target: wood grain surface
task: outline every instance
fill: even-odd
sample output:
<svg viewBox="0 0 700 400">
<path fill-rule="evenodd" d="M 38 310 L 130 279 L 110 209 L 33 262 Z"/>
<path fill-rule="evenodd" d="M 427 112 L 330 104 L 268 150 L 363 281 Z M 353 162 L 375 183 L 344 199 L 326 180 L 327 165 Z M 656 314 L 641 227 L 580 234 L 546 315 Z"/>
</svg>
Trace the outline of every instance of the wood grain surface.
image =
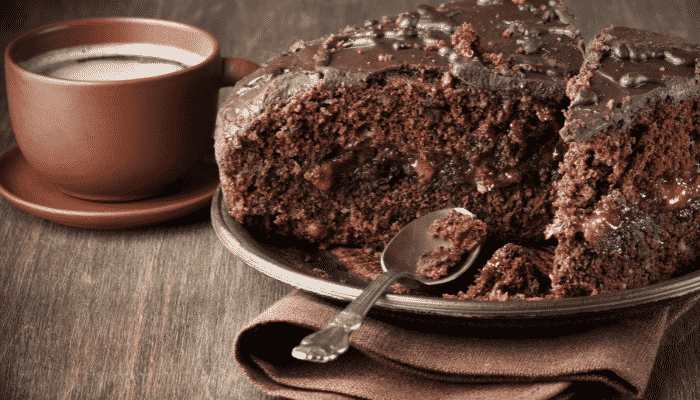
<svg viewBox="0 0 700 400">
<path fill-rule="evenodd" d="M 179 219 L 144 228 L 109 231 L 88 231 L 55 224 L 18 209 L 0 197 L 0 399 L 269 399 L 247 382 L 232 360 L 232 343 L 240 327 L 293 289 L 257 272 L 230 254 L 219 242 L 212 229 L 207 208 Z M 300 39 L 311 39 L 336 31 L 350 24 L 361 25 L 365 20 L 411 9 L 422 3 L 437 5 L 440 1 L 305 0 L 31 0 L 0 0 L 0 43 L 3 49 L 19 34 L 48 23 L 99 16 L 156 17 L 191 23 L 210 31 L 221 43 L 222 55 L 246 58 L 260 64 Z M 574 0 L 566 2 L 578 15 L 584 35 L 614 24 L 674 32 L 696 42 L 700 37 L 697 1 L 623 0 L 587 2 Z M 646 399 L 700 399 L 700 336 L 696 322 L 689 324 L 681 342 L 668 344 L 659 355 Z M 0 89 L 0 152 L 15 144 L 8 110 L 3 66 Z"/>
</svg>

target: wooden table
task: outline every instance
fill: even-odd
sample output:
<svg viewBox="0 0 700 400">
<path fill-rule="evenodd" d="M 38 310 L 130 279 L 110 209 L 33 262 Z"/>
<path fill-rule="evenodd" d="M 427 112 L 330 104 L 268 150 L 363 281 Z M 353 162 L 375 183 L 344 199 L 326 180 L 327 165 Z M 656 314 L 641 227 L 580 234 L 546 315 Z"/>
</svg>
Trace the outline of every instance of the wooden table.
<svg viewBox="0 0 700 400">
<path fill-rule="evenodd" d="M 55 224 L 18 209 L 0 197 L 0 399 L 49 398 L 268 399 L 247 382 L 232 360 L 232 343 L 240 327 L 293 289 L 248 267 L 225 249 L 211 229 L 208 207 L 179 219 L 144 228 L 105 231 L 82 230 Z M 3 50 L 16 35 L 48 23 L 99 16 L 157 17 L 191 23 L 212 32 L 221 42 L 222 54 L 246 58 L 259 64 L 301 39 L 313 39 L 351 24 L 361 25 L 365 20 L 414 8 L 420 2 L 438 5 L 440 1 L 408 0 L 381 2 L 366 0 L 279 0 L 271 1 L 249 0 L 63 0 L 4 0 L 0 8 L 0 42 Z M 686 17 L 698 10 L 694 3 L 654 1 L 617 0 L 590 7 L 571 2 L 570 7 L 581 14 L 585 33 L 615 23 L 677 32 L 696 41 L 699 33 Z M 700 399 L 700 334 L 690 326 L 685 342 L 665 348 L 653 373 L 648 399 Z M 16 144 L 8 112 L 3 68 L 0 101 L 0 152 Z"/>
</svg>

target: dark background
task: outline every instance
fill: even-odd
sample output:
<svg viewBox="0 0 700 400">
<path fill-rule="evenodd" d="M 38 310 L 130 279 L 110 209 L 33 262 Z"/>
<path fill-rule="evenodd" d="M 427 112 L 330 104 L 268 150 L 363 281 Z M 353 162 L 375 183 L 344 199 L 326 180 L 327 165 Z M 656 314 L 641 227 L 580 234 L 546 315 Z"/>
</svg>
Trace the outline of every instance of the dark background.
<svg viewBox="0 0 700 400">
<path fill-rule="evenodd" d="M 0 399 L 21 398 L 109 398 L 268 399 L 248 383 L 233 362 L 231 351 L 235 334 L 247 322 L 290 291 L 290 287 L 256 272 L 231 255 L 219 242 L 211 227 L 208 208 L 180 219 L 145 228 L 111 231 L 88 231 L 58 225 L 17 209 L 0 197 Z M 222 55 L 246 58 L 259 65 L 300 39 L 312 39 L 340 30 L 349 24 L 360 25 L 366 20 L 413 9 L 419 4 L 439 5 L 442 1 L 420 0 L 261 0 L 0 0 L 0 47 L 4 50 L 14 37 L 45 24 L 76 19 L 106 16 L 155 17 L 191 23 L 210 31 L 221 43 Z M 700 3 L 696 0 L 565 0 L 577 17 L 586 41 L 598 30 L 614 25 L 673 32 L 693 42 L 700 43 Z M 689 327 L 684 342 L 662 348 L 646 399 L 700 399 L 700 336 L 696 324 Z M 0 76 L 0 153 L 16 144 L 9 118 L 3 66 Z M 228 94 L 223 88 L 221 98 Z"/>
</svg>

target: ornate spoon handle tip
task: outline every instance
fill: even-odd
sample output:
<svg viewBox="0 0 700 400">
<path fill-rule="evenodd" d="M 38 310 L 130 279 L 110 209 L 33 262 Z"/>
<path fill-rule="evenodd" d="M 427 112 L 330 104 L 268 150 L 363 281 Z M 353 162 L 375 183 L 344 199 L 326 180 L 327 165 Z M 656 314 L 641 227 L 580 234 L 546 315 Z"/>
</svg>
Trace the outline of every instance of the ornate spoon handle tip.
<svg viewBox="0 0 700 400">
<path fill-rule="evenodd" d="M 390 271 L 384 273 L 374 281 L 354 300 L 342 311 L 337 314 L 326 327 L 305 337 L 292 351 L 292 356 L 301 360 L 324 363 L 335 359 L 349 348 L 349 341 L 350 335 L 361 327 L 364 317 L 375 302 L 397 278 L 408 274 L 404 272 Z"/>
</svg>

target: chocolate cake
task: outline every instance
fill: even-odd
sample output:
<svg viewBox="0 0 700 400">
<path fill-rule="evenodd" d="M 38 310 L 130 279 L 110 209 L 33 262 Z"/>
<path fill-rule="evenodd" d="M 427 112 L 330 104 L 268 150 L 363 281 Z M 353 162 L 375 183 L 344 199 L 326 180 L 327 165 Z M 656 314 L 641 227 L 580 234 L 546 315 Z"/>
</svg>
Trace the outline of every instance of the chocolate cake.
<svg viewBox="0 0 700 400">
<path fill-rule="evenodd" d="M 606 30 L 585 48 L 568 10 L 558 1 L 482 0 L 450 3 L 436 8 L 421 5 L 414 11 L 365 23 L 309 43 L 299 42 L 238 83 L 218 115 L 215 146 L 222 191 L 231 216 L 264 240 L 296 239 L 333 252 L 365 248 L 364 254 L 377 253 L 404 226 L 415 218 L 443 207 L 464 207 L 489 226 L 488 242 L 504 245 L 480 271 L 471 287 L 447 297 L 465 299 L 557 298 L 596 294 L 654 283 L 680 271 L 694 259 L 697 249 L 698 160 L 695 145 L 698 91 L 696 61 L 700 49 L 672 36 L 621 28 Z M 375 269 L 364 274 L 373 279 L 379 272 L 379 258 Z"/>
</svg>

